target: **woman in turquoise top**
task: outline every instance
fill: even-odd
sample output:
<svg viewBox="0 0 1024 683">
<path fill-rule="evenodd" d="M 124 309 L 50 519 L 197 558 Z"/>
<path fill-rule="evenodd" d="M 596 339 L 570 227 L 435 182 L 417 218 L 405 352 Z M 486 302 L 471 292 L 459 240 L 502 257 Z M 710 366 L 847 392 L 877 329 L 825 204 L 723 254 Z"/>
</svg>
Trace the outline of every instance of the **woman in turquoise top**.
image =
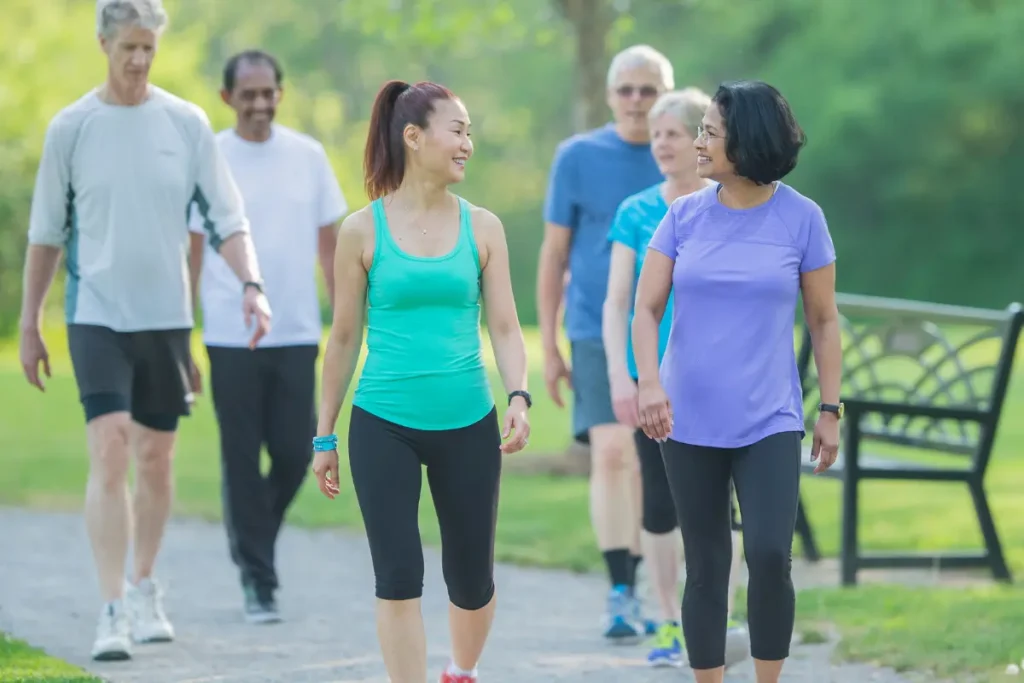
<svg viewBox="0 0 1024 683">
<path fill-rule="evenodd" d="M 649 241 L 675 199 L 706 187 L 710 183 L 698 177 L 693 142 L 702 117 L 710 102 L 710 97 L 695 87 L 663 94 L 649 112 L 651 150 L 666 180 L 629 197 L 620 205 L 609 233 L 612 249 L 608 288 L 603 315 L 603 333 L 614 412 L 619 421 L 636 429 L 634 435 L 641 468 L 642 494 L 642 523 L 641 548 L 658 604 L 661 620 L 647 662 L 653 666 L 681 666 L 683 662 L 683 638 L 679 617 L 678 580 L 682 540 L 678 528 L 675 509 L 659 445 L 638 427 L 637 373 L 631 336 L 628 332 L 632 319 L 634 292 Z M 737 625 L 731 625 L 727 660 L 731 664 L 747 655 L 746 632 Z M 733 528 L 734 553 L 730 579 L 729 610 L 731 615 L 736 590 L 740 557 L 738 532 Z M 659 354 L 664 355 L 671 326 L 671 314 L 666 314 L 659 328 Z M 640 624 L 626 624 L 639 631 Z M 671 311 L 671 295 L 666 306 Z M 635 616 L 639 611 L 635 608 L 629 612 Z"/>
<path fill-rule="evenodd" d="M 443 683 L 468 683 L 476 680 L 476 666 L 494 615 L 493 551 L 502 453 L 513 453 L 525 447 L 529 433 L 526 352 L 511 286 L 507 247 L 502 224 L 494 215 L 449 192 L 449 186 L 462 180 L 472 151 L 469 116 L 460 100 L 440 84 L 391 81 L 383 86 L 374 103 L 364 161 L 369 206 L 347 217 L 340 228 L 335 259 L 335 311 L 323 365 L 323 392 L 313 466 L 321 491 L 332 500 L 340 491 L 337 438 L 332 434 L 359 357 L 365 320 L 367 355 L 353 400 L 348 439 L 350 473 L 368 537 L 376 583 L 378 636 L 388 676 L 393 681 L 424 681 L 426 674 L 426 645 L 420 607 L 424 567 L 417 515 L 424 466 L 441 532 L 443 572 L 449 595 L 452 661 L 440 678 Z M 481 296 L 485 304 L 489 336 L 509 401 L 501 432 L 481 349 Z"/>
</svg>

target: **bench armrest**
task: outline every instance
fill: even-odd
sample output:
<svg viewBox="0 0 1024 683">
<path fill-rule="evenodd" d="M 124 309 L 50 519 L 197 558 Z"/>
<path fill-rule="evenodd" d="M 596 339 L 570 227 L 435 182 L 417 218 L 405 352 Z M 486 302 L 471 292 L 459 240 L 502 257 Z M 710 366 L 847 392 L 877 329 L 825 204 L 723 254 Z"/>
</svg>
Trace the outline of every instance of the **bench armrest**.
<svg viewBox="0 0 1024 683">
<path fill-rule="evenodd" d="M 852 419 L 857 419 L 867 414 L 874 414 L 889 416 L 925 417 L 935 419 L 945 419 L 967 421 L 982 423 L 990 419 L 989 413 L 972 408 L 961 407 L 934 406 L 922 404 L 905 404 L 874 400 L 846 399 L 844 402 L 846 415 Z"/>
</svg>

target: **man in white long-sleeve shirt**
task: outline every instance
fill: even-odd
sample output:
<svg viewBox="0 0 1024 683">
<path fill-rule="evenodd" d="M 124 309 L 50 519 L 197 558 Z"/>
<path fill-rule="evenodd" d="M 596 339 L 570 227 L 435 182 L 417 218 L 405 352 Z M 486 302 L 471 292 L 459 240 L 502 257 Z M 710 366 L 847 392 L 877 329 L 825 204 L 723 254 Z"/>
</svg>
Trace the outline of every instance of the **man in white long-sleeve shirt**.
<svg viewBox="0 0 1024 683">
<path fill-rule="evenodd" d="M 167 17 L 160 0 L 97 0 L 97 33 L 108 60 L 107 81 L 55 115 L 47 130 L 32 204 L 21 326 L 21 361 L 28 381 L 43 390 L 40 366 L 49 375 L 48 355 L 41 333 L 43 303 L 64 249 L 67 272 L 65 305 L 70 355 L 85 416 L 90 462 L 84 513 L 103 600 L 92 654 L 95 659 L 128 659 L 132 642 L 169 641 L 175 633 L 163 610 L 160 593 L 151 576 L 172 502 L 171 460 L 179 417 L 189 414 L 191 401 L 189 338 L 193 322 L 187 260 L 187 214 L 193 203 L 199 210 L 210 239 L 234 272 L 244 293 L 241 315 L 251 327 L 253 346 L 269 330 L 270 308 L 264 295 L 240 195 L 202 109 L 148 83 L 148 73 Z M 130 507 L 127 484 L 130 455 L 136 459 L 136 488 Z M 126 583 L 125 562 L 130 540 L 133 544 L 133 573 Z"/>
</svg>

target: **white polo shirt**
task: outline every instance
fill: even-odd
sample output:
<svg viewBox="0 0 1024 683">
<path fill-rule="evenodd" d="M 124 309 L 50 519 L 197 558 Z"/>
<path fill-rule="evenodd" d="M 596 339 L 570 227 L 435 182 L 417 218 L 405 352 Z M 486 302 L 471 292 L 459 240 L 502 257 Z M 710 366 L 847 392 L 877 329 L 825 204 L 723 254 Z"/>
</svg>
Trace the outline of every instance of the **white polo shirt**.
<svg viewBox="0 0 1024 683">
<path fill-rule="evenodd" d="M 67 272 L 65 309 L 67 322 L 105 326 L 119 332 L 191 328 L 193 321 L 187 266 L 188 243 L 187 216 L 192 204 L 201 205 L 208 240 L 218 245 L 235 233 L 249 229 L 239 193 L 216 144 L 209 122 L 201 108 L 152 85 L 149 97 L 139 106 L 120 106 L 104 103 L 94 90 L 59 112 L 48 126 L 33 195 L 28 243 L 64 247 Z M 244 315 L 239 307 L 233 314 L 240 325 Z"/>
<path fill-rule="evenodd" d="M 243 198 L 267 297 L 273 312 L 272 329 L 259 343 L 260 347 L 319 344 L 322 328 L 317 288 L 318 239 L 320 227 L 339 221 L 347 213 L 347 205 L 322 145 L 311 137 L 274 123 L 270 138 L 264 142 L 250 142 L 240 137 L 233 128 L 219 132 L 216 140 Z M 208 239 L 200 277 L 200 298 L 203 314 L 203 341 L 209 346 L 246 347 L 251 336 L 242 316 L 242 286 L 227 264 L 211 247 Z M 209 234 L 200 215 L 193 209 L 189 228 L 196 233 Z"/>
</svg>

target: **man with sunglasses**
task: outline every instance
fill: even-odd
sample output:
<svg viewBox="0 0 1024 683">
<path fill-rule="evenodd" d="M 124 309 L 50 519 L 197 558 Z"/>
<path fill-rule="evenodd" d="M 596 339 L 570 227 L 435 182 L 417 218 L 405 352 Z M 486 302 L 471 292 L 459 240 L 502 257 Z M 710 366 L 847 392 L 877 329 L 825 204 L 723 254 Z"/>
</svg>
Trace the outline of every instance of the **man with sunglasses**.
<svg viewBox="0 0 1024 683">
<path fill-rule="evenodd" d="M 577 441 L 591 445 L 590 511 L 595 534 L 605 559 L 611 584 L 603 636 L 614 642 L 634 641 L 645 633 L 634 592 L 639 559 L 640 503 L 639 468 L 633 440 L 633 427 L 618 423 L 613 411 L 602 339 L 602 310 L 606 295 L 610 258 L 609 227 L 622 199 L 664 180 L 650 151 L 647 114 L 660 94 L 674 87 L 673 67 L 665 56 L 648 45 L 633 45 L 612 59 L 607 78 L 607 99 L 614 121 L 593 130 L 575 135 L 559 144 L 552 166 L 544 211 L 545 233 L 538 266 L 538 310 L 544 350 L 546 388 L 556 404 L 563 406 L 558 383 L 564 379 L 574 392 L 573 435 Z M 564 293 L 564 321 L 571 348 L 571 360 L 568 365 L 558 347 L 558 319 Z"/>
</svg>

